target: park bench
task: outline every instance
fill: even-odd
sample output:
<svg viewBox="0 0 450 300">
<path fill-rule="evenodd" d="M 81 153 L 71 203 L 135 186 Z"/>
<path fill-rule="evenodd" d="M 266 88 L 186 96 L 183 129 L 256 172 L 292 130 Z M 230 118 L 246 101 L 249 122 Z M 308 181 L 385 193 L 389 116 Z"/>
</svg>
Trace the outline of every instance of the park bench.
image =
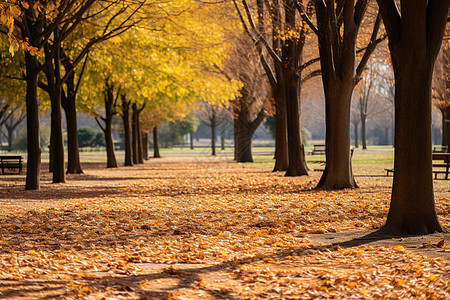
<svg viewBox="0 0 450 300">
<path fill-rule="evenodd" d="M 438 145 L 440 146 L 434 146 L 432 152 L 435 153 L 447 153 L 448 147 L 446 146 L 442 146 Z"/>
<path fill-rule="evenodd" d="M 313 148 L 312 155 L 325 155 L 326 153 L 326 146 L 324 145 L 313 145 Z"/>
<path fill-rule="evenodd" d="M 435 179 L 437 179 L 439 173 L 440 174 L 445 174 L 445 180 L 449 179 L 450 167 L 450 153 L 432 153 L 432 171 L 435 175 Z M 390 173 L 394 173 L 394 169 L 392 168 L 390 169 L 386 169 L 384 170 L 388 173 L 385 175 L 389 176 Z"/>
<path fill-rule="evenodd" d="M 2 171 L 2 175 L 9 174 L 4 171 L 6 170 L 13 170 L 17 169 L 19 174 L 23 173 L 22 172 L 23 161 L 23 157 L 19 155 L 4 155 L 0 156 L 0 164 Z"/>
</svg>

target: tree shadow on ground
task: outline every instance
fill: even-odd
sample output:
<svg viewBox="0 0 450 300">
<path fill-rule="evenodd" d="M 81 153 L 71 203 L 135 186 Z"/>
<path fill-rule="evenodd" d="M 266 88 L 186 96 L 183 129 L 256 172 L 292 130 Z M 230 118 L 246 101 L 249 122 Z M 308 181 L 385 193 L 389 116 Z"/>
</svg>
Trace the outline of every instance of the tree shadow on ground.
<svg viewBox="0 0 450 300">
<path fill-rule="evenodd" d="M 436 233 L 428 235 L 403 235 L 390 233 L 382 228 L 375 230 L 354 230 L 335 233 L 317 234 L 308 234 L 312 241 L 330 245 L 338 245 L 342 248 L 350 248 L 364 245 L 378 247 L 392 247 L 401 246 L 410 251 L 430 257 L 442 257 L 445 259 L 450 259 L 450 253 L 444 248 L 435 246 L 432 244 L 437 244 L 440 240 L 449 241 L 450 239 L 450 233 Z"/>
</svg>

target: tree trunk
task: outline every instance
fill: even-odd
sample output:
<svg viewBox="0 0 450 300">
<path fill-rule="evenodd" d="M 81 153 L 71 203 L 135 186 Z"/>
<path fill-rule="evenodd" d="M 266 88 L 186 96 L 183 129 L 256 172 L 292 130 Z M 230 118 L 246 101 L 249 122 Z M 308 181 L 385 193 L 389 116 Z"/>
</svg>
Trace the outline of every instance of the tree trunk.
<svg viewBox="0 0 450 300">
<path fill-rule="evenodd" d="M 253 132 L 252 132 L 246 128 L 245 124 L 240 123 L 238 119 L 234 119 L 238 122 L 236 125 L 237 125 L 236 140 L 237 145 L 236 150 L 237 148 L 236 157 L 236 162 L 253 162 L 252 151 L 252 140 Z"/>
<path fill-rule="evenodd" d="M 132 153 L 133 161 L 134 165 L 139 163 L 138 154 L 139 156 L 138 149 L 138 139 L 137 120 L 137 107 L 136 103 L 133 103 L 132 106 Z"/>
<path fill-rule="evenodd" d="M 286 89 L 287 127 L 288 141 L 288 156 L 289 164 L 285 176 L 297 176 L 308 175 L 304 149 L 301 137 L 300 112 L 300 88 L 298 75 L 294 74 L 289 74 L 292 76 L 287 76 L 287 79 L 285 83 Z"/>
<path fill-rule="evenodd" d="M 359 148 L 359 137 L 358 139 L 359 135 L 358 128 L 358 123 L 353 123 L 354 127 L 354 142 L 355 148 Z"/>
<path fill-rule="evenodd" d="M 433 67 L 433 63 L 419 61 L 416 56 L 414 59 L 403 58 L 404 54 L 394 57 L 392 53 L 396 86 L 395 97 L 395 149 L 394 174 L 391 203 L 385 227 L 387 229 L 402 234 L 425 234 L 444 231 L 436 216 L 433 188 L 432 162 L 431 158 L 432 146 L 432 137 L 431 133 L 432 123 L 431 82 Z"/>
<path fill-rule="evenodd" d="M 130 101 L 127 101 L 125 95 L 121 95 L 122 104 L 121 102 L 122 108 L 122 117 L 124 132 L 124 140 L 125 146 L 124 144 L 125 152 L 125 166 L 133 166 L 133 161 L 132 142 L 130 130 L 130 117 L 129 119 L 130 111 Z"/>
<path fill-rule="evenodd" d="M 193 134 L 195 133 L 191 132 L 189 133 L 190 139 L 190 149 L 193 150 L 194 150 L 194 138 Z"/>
<path fill-rule="evenodd" d="M 365 150 L 367 149 L 366 134 L 366 117 L 362 116 L 361 119 L 361 133 L 362 149 Z"/>
<path fill-rule="evenodd" d="M 25 190 L 38 190 L 40 187 L 40 176 L 41 158 L 40 137 L 39 114 L 38 95 L 37 91 L 38 87 L 38 64 L 37 57 L 32 55 L 27 51 L 25 51 L 26 75 L 26 80 L 27 84 L 26 95 L 27 123 L 27 169 Z"/>
<path fill-rule="evenodd" d="M 143 158 L 146 160 L 148 160 L 149 156 L 148 151 L 148 133 L 146 132 L 144 133 L 142 133 L 142 144 Z"/>
<path fill-rule="evenodd" d="M 156 158 L 160 158 L 161 157 L 160 155 L 158 141 L 157 127 L 156 125 L 153 129 L 153 140 L 154 156 L 152 157 Z"/>
<path fill-rule="evenodd" d="M 80 158 L 79 154 L 78 133 L 77 117 L 76 106 L 76 95 L 74 79 L 75 79 L 73 74 L 66 80 L 67 95 L 62 94 L 62 98 L 63 108 L 65 112 L 67 131 L 68 162 L 66 174 L 79 174 L 83 173 L 81 166 Z"/>
<path fill-rule="evenodd" d="M 389 39 L 389 46 L 394 73 L 395 83 L 395 146 L 394 175 L 390 207 L 385 227 L 389 231 L 402 234 L 425 234 L 444 231 L 436 215 L 433 186 L 432 159 L 432 113 L 431 88 L 434 65 L 443 39 L 450 4 L 450 0 L 430 1 L 401 1 L 401 16 L 396 6 L 392 2 L 377 0 Z"/>
<path fill-rule="evenodd" d="M 326 167 L 318 184 L 317 188 L 330 190 L 333 189 L 356 188 L 357 185 L 354 179 L 351 163 L 350 146 L 350 110 L 351 98 L 354 86 L 352 82 L 346 84 L 342 82 L 325 90 L 326 96 Z"/>
<path fill-rule="evenodd" d="M 226 123 L 224 122 L 221 127 L 221 150 L 225 150 L 225 139 L 226 125 L 225 125 Z"/>
<path fill-rule="evenodd" d="M 77 121 L 76 110 L 75 99 L 71 100 L 69 96 L 67 109 L 65 109 L 66 122 L 67 126 L 67 137 L 68 157 L 67 174 L 82 174 L 83 172 L 81 166 L 80 158 L 79 154 L 78 135 L 77 126 L 78 128 Z"/>
<path fill-rule="evenodd" d="M 117 168 L 118 166 L 114 150 L 114 144 L 112 136 L 112 117 L 107 119 L 105 122 L 105 130 L 104 132 L 105 136 L 105 140 L 107 156 L 107 168 Z"/>
<path fill-rule="evenodd" d="M 212 156 L 216 156 L 216 128 L 217 124 L 215 110 L 212 111 L 211 126 L 211 140 Z"/>
<path fill-rule="evenodd" d="M 51 133 L 50 156 L 50 169 L 53 173 L 53 183 L 65 183 L 64 141 L 63 140 L 62 123 L 61 102 L 62 86 L 60 70 L 60 47 L 51 47 L 55 49 L 50 49 L 50 44 L 47 43 L 44 47 L 45 52 L 46 66 L 44 70 L 47 80 L 48 91 L 51 104 Z M 59 37 L 59 30 L 58 27 L 54 30 L 54 36 Z"/>
<path fill-rule="evenodd" d="M 143 164 L 143 151 L 142 136 L 141 132 L 140 123 L 139 118 L 140 120 L 139 114 L 140 116 L 140 110 L 137 110 L 136 115 L 136 127 L 137 135 L 136 133 L 137 141 L 137 148 L 138 162 L 139 164 Z"/>
<path fill-rule="evenodd" d="M 275 165 L 273 171 L 286 171 L 289 165 L 287 135 L 287 129 L 286 106 L 285 93 L 284 89 L 277 87 L 278 90 L 276 91 L 274 96 L 275 100 L 275 106 L 276 110 L 275 115 L 275 129 L 276 133 L 275 140 Z"/>
</svg>

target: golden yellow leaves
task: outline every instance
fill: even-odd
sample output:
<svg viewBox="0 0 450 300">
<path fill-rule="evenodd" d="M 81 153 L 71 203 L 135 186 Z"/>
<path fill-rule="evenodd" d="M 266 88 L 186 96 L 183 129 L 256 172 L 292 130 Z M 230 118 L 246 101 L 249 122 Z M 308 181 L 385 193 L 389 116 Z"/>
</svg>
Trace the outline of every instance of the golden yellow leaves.
<svg viewBox="0 0 450 300">
<path fill-rule="evenodd" d="M 59 281 L 66 294 L 59 297 L 121 298 L 153 297 L 152 291 L 159 288 L 157 297 L 182 297 L 186 299 L 202 299 L 207 291 L 224 294 L 223 298 L 285 298 L 302 299 L 332 298 L 339 299 L 366 298 L 416 298 L 422 295 L 444 299 L 449 293 L 446 272 L 450 267 L 448 261 L 414 255 L 395 241 L 392 247 L 376 247 L 362 246 L 350 248 L 337 244 L 328 246 L 312 240 L 312 236 L 329 236 L 334 230 L 343 235 L 348 229 L 368 228 L 381 225 L 386 214 L 382 208 L 388 205 L 388 196 L 379 191 L 312 192 L 309 188 L 317 178 L 285 178 L 264 169 L 233 164 L 230 160 L 217 158 L 212 161 L 206 158 L 164 159 L 143 164 L 142 169 L 126 169 L 108 170 L 87 166 L 85 175 L 76 175 L 64 186 L 45 186 L 39 195 L 42 199 L 28 200 L 29 194 L 18 189 L 7 195 L 13 199 L 4 202 L 0 210 L 0 276 L 7 279 Z M 450 202 L 438 199 L 440 217 L 446 222 L 450 222 L 446 213 Z M 191 270 L 182 269 L 191 264 Z M 446 250 L 445 246 L 434 250 Z"/>
</svg>

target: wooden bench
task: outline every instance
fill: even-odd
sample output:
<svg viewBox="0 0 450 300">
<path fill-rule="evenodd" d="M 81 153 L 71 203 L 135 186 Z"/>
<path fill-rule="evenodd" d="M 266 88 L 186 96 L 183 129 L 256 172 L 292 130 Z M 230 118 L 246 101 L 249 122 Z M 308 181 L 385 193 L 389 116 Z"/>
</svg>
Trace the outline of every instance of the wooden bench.
<svg viewBox="0 0 450 300">
<path fill-rule="evenodd" d="M 435 175 L 435 179 L 437 179 L 437 175 L 440 174 L 445 174 L 445 179 L 447 180 L 449 179 L 450 165 L 450 153 L 434 153 L 432 154 L 433 164 L 433 172 Z"/>
<path fill-rule="evenodd" d="M 5 170 L 13 170 L 17 169 L 19 174 L 23 173 L 22 172 L 23 161 L 23 157 L 19 155 L 2 155 L 4 156 L 0 156 L 0 164 L 2 172 L 2 175 L 9 174 L 11 173 L 6 173 Z"/>
<path fill-rule="evenodd" d="M 450 153 L 432 153 L 432 166 L 433 170 L 432 171 L 435 175 L 435 179 L 437 179 L 438 174 L 445 174 L 445 179 L 447 180 L 449 179 L 450 167 Z M 390 169 L 385 169 L 386 173 L 387 172 L 386 176 L 389 176 L 390 173 L 394 173 L 394 169 L 392 168 Z"/>
<path fill-rule="evenodd" d="M 313 148 L 312 155 L 325 155 L 326 153 L 326 146 L 324 145 L 313 145 Z"/>
</svg>

